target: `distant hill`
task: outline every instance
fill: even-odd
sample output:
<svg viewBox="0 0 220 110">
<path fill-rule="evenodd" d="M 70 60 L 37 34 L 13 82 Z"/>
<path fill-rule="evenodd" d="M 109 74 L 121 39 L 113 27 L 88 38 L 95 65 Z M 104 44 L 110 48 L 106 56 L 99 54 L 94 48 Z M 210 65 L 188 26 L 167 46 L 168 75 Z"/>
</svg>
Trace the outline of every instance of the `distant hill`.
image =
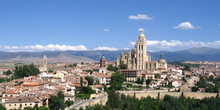
<svg viewBox="0 0 220 110">
<path fill-rule="evenodd" d="M 82 62 L 95 61 L 99 61 L 102 55 L 103 51 L 48 51 L 44 52 L 0 52 L 0 62 L 42 62 L 43 55 L 47 55 L 48 59 L 48 62 L 54 63 L 57 62 Z M 205 47 L 201 47 L 199 48 L 194 48 L 178 51 L 162 51 L 163 54 L 165 59 L 168 61 L 220 61 L 220 49 L 209 48 Z M 109 61 L 113 61 L 117 59 L 118 56 L 120 56 L 121 51 L 104 51 L 105 58 Z M 159 59 L 161 52 L 161 51 L 159 52 L 147 52 L 151 54 L 152 58 L 154 61 Z M 122 51 L 125 52 L 129 52 L 127 51 Z"/>
<path fill-rule="evenodd" d="M 47 52 L 1 52 L 0 55 L 0 62 L 19 62 L 36 63 L 42 63 L 43 56 L 46 55 L 49 63 L 64 62 L 78 62 L 76 63 L 84 62 L 95 61 L 89 58 L 80 56 L 72 55 L 67 52 L 55 51 L 49 51 Z"/>
</svg>

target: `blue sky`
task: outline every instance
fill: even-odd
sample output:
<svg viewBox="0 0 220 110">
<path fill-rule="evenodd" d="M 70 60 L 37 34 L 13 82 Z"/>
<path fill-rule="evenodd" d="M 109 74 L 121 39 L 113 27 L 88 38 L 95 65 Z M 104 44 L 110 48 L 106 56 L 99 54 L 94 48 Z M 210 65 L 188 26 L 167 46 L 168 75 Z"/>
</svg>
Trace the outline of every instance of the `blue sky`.
<svg viewBox="0 0 220 110">
<path fill-rule="evenodd" d="M 0 0 L 0 51 L 37 51 L 70 50 L 98 50 L 102 49 L 107 50 L 117 50 L 134 48 L 134 45 L 140 32 L 138 30 L 143 29 L 147 40 L 148 50 L 154 51 L 167 50 L 172 51 L 190 48 L 193 47 L 209 47 L 220 48 L 220 0 L 119 0 L 55 0 Z"/>
</svg>

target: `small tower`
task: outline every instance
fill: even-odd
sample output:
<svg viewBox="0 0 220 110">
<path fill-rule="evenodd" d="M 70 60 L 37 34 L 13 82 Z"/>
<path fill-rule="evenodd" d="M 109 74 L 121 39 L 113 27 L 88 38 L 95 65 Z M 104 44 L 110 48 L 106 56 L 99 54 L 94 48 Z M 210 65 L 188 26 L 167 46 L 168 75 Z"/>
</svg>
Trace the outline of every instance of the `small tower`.
<svg viewBox="0 0 220 110">
<path fill-rule="evenodd" d="M 101 59 L 100 60 L 100 67 L 108 67 L 106 66 L 107 64 L 107 60 L 106 60 L 103 52 Z"/>
<path fill-rule="evenodd" d="M 43 70 L 46 71 L 47 71 L 47 59 L 46 55 L 44 55 L 43 60 Z"/>
</svg>

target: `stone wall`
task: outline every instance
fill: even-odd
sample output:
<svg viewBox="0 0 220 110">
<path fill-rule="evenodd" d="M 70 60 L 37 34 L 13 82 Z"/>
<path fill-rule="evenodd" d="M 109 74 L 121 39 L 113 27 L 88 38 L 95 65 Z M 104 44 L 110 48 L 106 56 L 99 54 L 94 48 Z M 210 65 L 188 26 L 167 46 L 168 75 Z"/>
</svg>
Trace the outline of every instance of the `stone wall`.
<svg viewBox="0 0 220 110">
<path fill-rule="evenodd" d="M 208 98 L 211 97 L 219 97 L 218 93 L 209 93 L 193 92 L 130 92 L 132 91 L 125 92 L 119 91 L 119 93 L 122 93 L 126 95 L 133 96 L 135 95 L 133 94 L 135 94 L 137 98 L 147 97 L 149 96 L 154 98 L 158 98 L 158 95 L 160 99 L 163 99 L 165 95 L 169 95 L 171 96 L 178 97 L 182 96 L 198 99 L 202 99 L 206 97 Z"/>
</svg>

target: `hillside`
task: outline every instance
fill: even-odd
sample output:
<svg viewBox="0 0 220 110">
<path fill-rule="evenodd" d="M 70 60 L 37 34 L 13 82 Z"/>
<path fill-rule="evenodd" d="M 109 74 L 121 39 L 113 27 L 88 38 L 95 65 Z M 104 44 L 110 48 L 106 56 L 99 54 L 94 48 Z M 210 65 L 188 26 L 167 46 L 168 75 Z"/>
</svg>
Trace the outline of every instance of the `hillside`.
<svg viewBox="0 0 220 110">
<path fill-rule="evenodd" d="M 48 62 L 52 63 L 59 62 L 78 62 L 99 61 L 103 52 L 103 51 L 63 51 L 65 52 L 59 51 L 48 51 L 44 52 L 0 52 L 0 62 L 42 62 L 43 55 L 47 55 L 48 59 Z M 202 47 L 198 48 L 194 48 L 178 51 L 162 51 L 164 58 L 168 61 L 220 61 L 220 49 L 209 48 L 205 47 Z M 105 56 L 105 57 L 108 61 L 112 61 L 116 60 L 118 56 L 120 56 L 121 51 L 104 51 Z M 160 56 L 161 52 L 148 52 L 152 55 L 152 60 L 158 60 Z M 123 52 L 127 52 L 129 51 L 125 51 Z"/>
</svg>

